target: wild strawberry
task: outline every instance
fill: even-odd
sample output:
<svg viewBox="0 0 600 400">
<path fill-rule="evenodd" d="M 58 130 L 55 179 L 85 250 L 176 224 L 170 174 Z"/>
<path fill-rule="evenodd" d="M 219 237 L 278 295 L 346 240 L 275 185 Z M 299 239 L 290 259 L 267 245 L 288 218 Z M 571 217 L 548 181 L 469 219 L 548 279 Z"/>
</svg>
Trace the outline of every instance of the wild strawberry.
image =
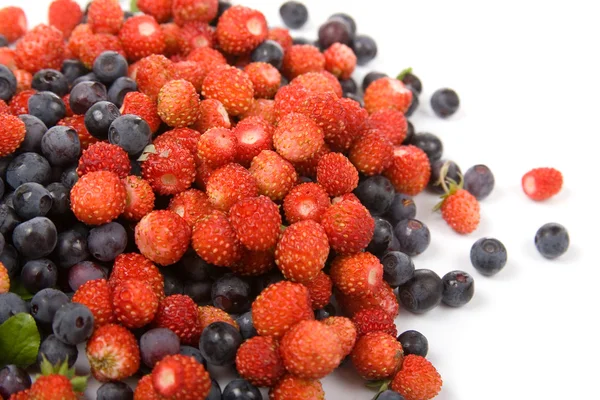
<svg viewBox="0 0 600 400">
<path fill-rule="evenodd" d="M 127 195 L 126 200 L 126 204 L 123 216 L 127 219 L 135 221 L 139 221 L 143 217 L 154 209 L 155 196 L 149 183 L 141 178 L 133 175 L 130 175 L 123 179 L 123 184 L 126 190 Z"/>
<path fill-rule="evenodd" d="M 165 84 L 175 78 L 175 70 L 172 62 L 168 59 L 161 55 L 154 54 L 141 59 L 137 64 L 135 79 L 138 86 L 138 90 L 150 97 L 153 101 L 157 100 L 159 92 Z"/>
<path fill-rule="evenodd" d="M 63 40 L 63 33 L 56 28 L 45 25 L 39 25 L 26 33 L 24 37 L 17 43 L 15 50 L 15 60 L 19 69 L 23 69 L 33 74 L 41 69 L 50 68 L 60 70 L 64 57 L 65 46 Z"/>
<path fill-rule="evenodd" d="M 213 209 L 207 195 L 202 191 L 195 189 L 190 189 L 177 194 L 170 200 L 168 208 L 171 211 L 177 214 L 185 220 L 191 228 L 201 219 L 211 213 Z"/>
<path fill-rule="evenodd" d="M 203 133 L 212 128 L 225 128 L 227 129 L 231 127 L 231 123 L 227 111 L 221 102 L 215 99 L 205 99 L 200 102 L 198 119 L 194 125 L 194 128 L 200 132 Z"/>
<path fill-rule="evenodd" d="M 397 341 L 395 337 L 380 331 L 368 333 L 358 339 L 351 355 L 352 362 L 360 376 L 364 379 L 369 380 L 378 380 L 390 378 L 399 370 L 403 359 L 403 350 L 401 344 Z"/>
<path fill-rule="evenodd" d="M 199 65 L 199 70 L 203 72 L 197 77 L 198 83 L 203 84 L 205 77 L 219 66 L 227 66 L 227 61 L 223 55 L 219 51 L 209 47 L 201 47 L 193 50 L 191 52 L 187 57 L 187 61 L 197 62 Z"/>
<path fill-rule="evenodd" d="M 14 74 L 14 71 L 18 69 L 15 61 L 16 55 L 14 50 L 10 48 L 6 47 L 0 47 L 0 64 L 5 66 L 10 69 Z"/>
<path fill-rule="evenodd" d="M 320 71 L 318 72 L 308 72 L 298 76 L 289 83 L 292 85 L 297 85 L 302 87 L 310 92 L 334 92 L 338 97 L 342 97 L 342 87 L 337 78 L 327 71 Z"/>
<path fill-rule="evenodd" d="M 9 43 L 15 42 L 26 34 L 27 30 L 27 19 L 25 13 L 22 8 L 18 7 L 8 6 L 0 9 L 0 34 L 4 36 Z"/>
<path fill-rule="evenodd" d="M 341 256 L 337 256 L 332 263 L 330 275 L 335 287 L 345 294 L 357 296 L 365 296 L 376 293 L 382 285 L 383 268 L 378 258 L 367 252 Z"/>
<path fill-rule="evenodd" d="M 181 35 L 181 28 L 174 23 L 161 23 L 160 26 L 165 40 L 165 48 L 163 53 L 166 57 L 170 57 L 181 53 L 181 49 L 183 42 Z M 171 2 L 171 0 L 160 0 L 165 1 Z M 170 13 L 170 7 L 169 10 Z"/>
<path fill-rule="evenodd" d="M 159 301 L 164 297 L 164 280 L 163 276 L 157 267 L 148 259 L 142 255 L 137 253 L 125 253 L 119 255 L 115 260 L 113 268 L 109 278 L 109 283 L 113 289 L 122 282 L 128 280 L 139 280 L 147 283 L 151 286 Z"/>
<path fill-rule="evenodd" d="M 310 182 L 308 183 L 303 183 L 293 188 L 284 199 L 283 207 L 287 221 L 291 224 L 304 220 L 312 220 L 320 223 L 322 215 L 330 205 L 330 198 L 326 191 L 318 184 Z"/>
<path fill-rule="evenodd" d="M 0 262 L 0 294 L 9 292 L 10 286 L 10 278 L 8 274 L 8 272 L 6 268 L 3 264 L 4 263 Z"/>
<path fill-rule="evenodd" d="M 273 107 L 274 105 L 274 101 L 269 99 L 255 99 L 251 104 L 248 110 L 244 113 L 239 116 L 243 120 L 252 117 L 260 117 L 264 119 L 268 124 L 275 125 L 276 119 Z"/>
<path fill-rule="evenodd" d="M 398 314 L 399 308 L 398 300 L 393 289 L 384 281 L 379 290 L 372 294 L 366 296 L 346 295 L 338 291 L 335 293 L 336 299 L 345 314 L 351 317 L 355 315 L 358 311 L 374 307 L 381 308 L 393 318 Z"/>
<path fill-rule="evenodd" d="M 243 248 L 237 237 L 231 224 L 224 213 L 215 210 L 210 214 L 199 220 L 194 227 L 192 237 L 192 246 L 198 255 L 207 262 L 219 266 L 227 266 L 231 265 L 240 259 L 242 255 Z"/>
<path fill-rule="evenodd" d="M 94 316 L 94 325 L 96 329 L 107 324 L 115 323 L 116 319 L 112 302 L 112 291 L 106 279 L 99 279 L 88 281 L 79 287 L 73 295 L 72 302 L 82 304 L 88 307 Z"/>
<path fill-rule="evenodd" d="M 261 117 L 255 116 L 246 118 L 238 123 L 233 131 L 237 140 L 237 146 L 236 161 L 245 166 L 249 166 L 255 156 L 256 156 L 263 150 L 272 150 L 273 126 Z"/>
<path fill-rule="evenodd" d="M 196 344 L 200 337 L 200 328 L 197 307 L 193 300 L 188 296 L 176 294 L 164 298 L 160 303 L 153 323 L 155 327 L 168 328 L 177 334 L 183 344 Z"/>
<path fill-rule="evenodd" d="M 394 156 L 391 165 L 384 171 L 383 175 L 391 181 L 397 191 L 412 196 L 416 195 L 425 189 L 429 181 L 431 172 L 431 168 L 428 157 L 424 151 L 417 147 L 412 145 L 396 146 L 394 149 Z"/>
<path fill-rule="evenodd" d="M 249 171 L 238 164 L 232 163 L 224 166 L 214 171 L 210 176 L 206 185 L 206 192 L 212 204 L 216 209 L 227 212 L 234 204 L 243 199 L 257 197 L 259 193 L 259 189 L 256 181 Z"/>
<path fill-rule="evenodd" d="M 11 112 L 14 116 L 18 116 L 22 114 L 29 114 L 28 102 L 29 98 L 35 94 L 37 90 L 29 89 L 31 90 L 26 90 L 18 93 L 13 96 L 9 103 L 9 105 Z"/>
<path fill-rule="evenodd" d="M 352 49 L 346 45 L 341 43 L 335 43 L 329 47 L 323 54 L 325 58 L 325 69 L 330 72 L 335 76 L 341 79 L 346 79 L 350 78 L 356 66 L 357 59 Z"/>
<path fill-rule="evenodd" d="M 387 137 L 377 130 L 371 130 L 355 141 L 350 150 L 348 157 L 349 159 L 359 172 L 367 176 L 377 175 L 382 173 L 385 169 L 389 167 L 392 162 L 394 155 L 394 147 Z"/>
<path fill-rule="evenodd" d="M 358 102 L 349 98 L 342 98 L 338 101 L 344 111 L 345 130 L 342 134 L 332 133 L 326 138 L 326 142 L 330 145 L 333 150 L 344 152 L 349 149 L 356 139 L 360 137 L 363 132 L 363 128 L 369 115 L 364 108 L 362 108 Z"/>
<path fill-rule="evenodd" d="M 152 379 L 152 375 L 150 374 L 145 375 L 139 380 L 134 392 L 133 400 L 161 400 L 158 394 L 155 390 L 153 386 Z"/>
<path fill-rule="evenodd" d="M 264 289 L 252 304 L 252 316 L 254 325 L 260 336 L 272 336 L 276 338 L 280 338 L 293 326 L 299 322 L 305 320 L 314 320 L 314 314 L 311 305 L 309 292 L 307 288 L 301 284 L 287 281 L 282 281 L 271 285 Z"/>
<path fill-rule="evenodd" d="M 219 100 L 223 105 L 229 114 L 235 116 L 247 111 L 254 98 L 254 91 L 252 82 L 246 73 L 234 67 L 229 67 L 225 66 L 220 68 L 215 69 L 207 75 L 203 82 L 202 91 L 202 95 L 206 98 Z"/>
<path fill-rule="evenodd" d="M 49 25 L 55 27 L 62 32 L 65 39 L 68 39 L 73 30 L 81 21 L 83 14 L 78 3 L 73 0 L 55 0 L 49 5 L 48 12 L 48 17 Z"/>
<path fill-rule="evenodd" d="M 97 329 L 87 343 L 86 352 L 91 368 L 91 373 L 98 381 L 103 382 L 114 380 L 121 380 L 129 377 L 136 373 L 140 365 L 140 356 L 138 344 L 136 338 L 127 328 L 114 324 L 107 324 Z"/>
<path fill-rule="evenodd" d="M 249 53 L 267 38 L 268 30 L 266 19 L 262 13 L 256 10 L 242 6 L 233 6 L 224 12 L 218 20 L 216 31 L 218 43 L 220 48 L 227 53 L 234 55 L 241 55 Z"/>
<path fill-rule="evenodd" d="M 137 6 L 139 10 L 146 14 L 153 16 L 159 23 L 163 23 L 168 21 L 171 17 L 172 13 L 172 0 L 137 0 Z"/>
<path fill-rule="evenodd" d="M 216 43 L 216 36 L 213 28 L 208 23 L 196 21 L 194 22 L 189 22 L 182 26 L 181 31 L 181 52 L 183 56 L 187 55 L 196 48 L 207 47 L 213 48 Z"/>
<path fill-rule="evenodd" d="M 118 35 L 128 59 L 133 62 L 153 54 L 159 54 L 163 53 L 165 46 L 165 37 L 157 21 L 151 15 L 136 15 L 126 20 L 120 30 Z"/>
<path fill-rule="evenodd" d="M 75 115 L 73 116 L 64 118 L 57 123 L 57 125 L 64 126 L 70 126 L 76 131 L 80 141 L 81 149 L 85 150 L 92 144 L 99 142 L 99 139 L 95 138 L 90 134 L 85 126 L 84 115 Z M 69 104 L 65 103 L 67 105 Z"/>
<path fill-rule="evenodd" d="M 23 121 L 17 117 L 9 114 L 0 114 L 0 137 L 2 138 L 0 142 L 0 157 L 4 157 L 16 151 L 25 138 L 26 131 L 26 127 Z"/>
<path fill-rule="evenodd" d="M 124 13 L 119 4 L 119 0 L 92 0 L 87 12 L 88 22 L 94 33 L 100 33 L 117 34 L 123 22 Z"/>
<path fill-rule="evenodd" d="M 75 368 L 69 368 L 66 360 L 53 365 L 43 355 L 41 366 L 41 376 L 38 376 L 36 380 L 27 391 L 28 395 L 27 400 L 54 400 L 58 399 L 65 400 L 77 400 L 83 392 L 87 383 L 87 377 L 79 377 L 75 376 Z M 11 396 L 10 399 L 17 398 L 24 398 L 17 396 Z"/>
<path fill-rule="evenodd" d="M 118 217 L 124 211 L 126 203 L 126 191 L 119 177 L 116 173 L 108 171 L 97 171 L 88 173 L 80 178 L 73 187 L 70 194 L 71 208 L 78 220 L 90 225 L 100 225 L 110 222 Z"/>
<path fill-rule="evenodd" d="M 120 111 L 122 115 L 131 114 L 137 115 L 147 122 L 152 132 L 155 133 L 160 126 L 161 120 L 158 114 L 157 106 L 151 98 L 143 93 L 139 92 L 130 92 L 125 95 Z"/>
<path fill-rule="evenodd" d="M 270 387 L 274 386 L 285 373 L 285 369 L 279 352 L 279 344 L 275 338 L 268 336 L 256 336 L 243 343 L 239 348 L 236 355 L 236 369 L 242 378 L 247 379 L 252 385 Z"/>
<path fill-rule="evenodd" d="M 534 168 L 522 177 L 522 186 L 523 190 L 528 197 L 533 200 L 538 201 L 546 200 L 560 192 L 563 184 L 563 177 L 560 171 L 553 168 Z"/>
<path fill-rule="evenodd" d="M 313 92 L 308 94 L 306 98 L 294 105 L 292 111 L 300 113 L 314 120 L 324 131 L 325 140 L 328 144 L 335 143 L 337 138 L 347 134 L 346 121 L 346 114 L 345 107 L 340 99 L 334 94 L 330 92 Z"/>
<path fill-rule="evenodd" d="M 30 389 L 26 389 L 26 390 L 21 391 L 11 394 L 8 400 L 31 400 L 30 391 Z"/>
<path fill-rule="evenodd" d="M 178 355 L 168 355 L 156 364 L 152 372 L 152 380 L 154 388 L 161 398 L 168 399 L 191 400 L 203 399 L 207 397 L 211 386 L 211 381 L 209 373 L 205 370 L 204 366 L 197 361 L 194 357 L 177 354 Z"/>
<path fill-rule="evenodd" d="M 308 72 L 318 72 L 324 70 L 325 66 L 325 58 L 317 47 L 310 45 L 292 45 L 285 53 L 283 60 L 282 72 L 289 80 Z"/>
<path fill-rule="evenodd" d="M 426 358 L 419 356 L 410 354 L 405 357 L 400 370 L 394 377 L 391 383 L 391 388 L 405 397 L 406 400 L 430 400 L 437 396 L 441 389 L 442 385 L 442 380 L 440 375 L 432 364 Z"/>
<path fill-rule="evenodd" d="M 124 52 L 120 41 L 118 37 L 114 35 L 105 33 L 99 33 L 90 36 L 87 43 L 80 48 L 80 59 L 87 68 L 91 69 L 96 58 L 102 53 L 106 51 L 114 51 L 125 57 L 125 52 Z"/>
<path fill-rule="evenodd" d="M 269 392 L 269 400 L 325 400 L 325 394 L 321 382 L 318 380 L 300 378 L 293 375 L 287 375 L 278 381 L 276 385 L 271 388 Z"/>
<path fill-rule="evenodd" d="M 179 144 L 182 147 L 186 149 L 192 153 L 196 153 L 197 144 L 201 137 L 201 133 L 193 129 L 189 128 L 176 128 L 163 133 L 154 140 L 154 144 L 156 145 L 164 141 L 170 140 L 169 141 L 173 140 Z"/>
<path fill-rule="evenodd" d="M 280 232 L 280 228 L 282 221 L 278 206 L 266 196 L 260 196 L 255 198 L 248 198 L 240 200 L 231 207 L 229 214 L 229 219 L 231 224 L 235 231 L 237 236 L 243 245 L 250 250 L 255 251 L 265 251 L 273 247 L 277 242 Z"/>
<path fill-rule="evenodd" d="M 204 133 L 200 138 L 197 145 L 197 154 L 198 158 L 213 168 L 219 168 L 234 161 L 237 153 L 237 140 L 235 135 L 231 130 L 224 128 L 211 128 Z"/>
<path fill-rule="evenodd" d="M 357 204 L 362 204 L 358 198 L 354 193 L 347 193 L 340 196 L 337 196 L 331 199 L 331 204 L 337 204 L 342 202 L 343 201 L 349 201 L 353 202 Z"/>
<path fill-rule="evenodd" d="M 121 324 L 130 329 L 135 329 L 143 327 L 152 321 L 157 311 L 159 300 L 148 283 L 140 280 L 128 280 L 118 283 L 114 288 L 112 300 L 115 313 L 117 319 Z"/>
<path fill-rule="evenodd" d="M 197 92 L 200 92 L 202 88 L 202 83 L 207 72 L 201 64 L 197 62 L 193 61 L 182 61 L 174 64 L 175 72 L 177 79 L 182 79 L 187 81 L 191 83 L 194 87 Z"/>
<path fill-rule="evenodd" d="M 169 265 L 179 261 L 187 249 L 190 242 L 191 230 L 187 223 L 176 213 L 166 210 L 155 210 L 143 217 L 135 228 L 135 241 L 141 253 L 154 262 L 160 265 Z"/>
<path fill-rule="evenodd" d="M 443 200 L 434 208 L 441 210 L 442 217 L 453 230 L 461 234 L 466 234 L 471 233 L 477 229 L 480 221 L 480 206 L 478 200 L 469 192 L 462 188 L 462 182 L 459 184 L 451 183 L 449 188 L 443 183 L 442 185 L 447 189 L 445 194 L 442 197 Z"/>
<path fill-rule="evenodd" d="M 90 39 L 93 35 L 93 32 L 89 24 L 78 24 L 73 30 L 68 40 L 67 45 L 68 48 L 72 53 L 74 57 L 79 58 L 81 54 L 82 48 L 87 45 Z"/>
<path fill-rule="evenodd" d="M 312 157 L 306 160 L 301 162 L 297 162 L 293 164 L 294 167 L 300 176 L 304 176 L 312 179 L 316 179 L 318 164 L 321 158 L 325 155 L 331 152 L 330 147 L 325 143 Z"/>
<path fill-rule="evenodd" d="M 99 171 L 110 171 L 116 173 L 119 177 L 124 178 L 130 173 L 131 165 L 127 153 L 119 146 L 104 142 L 99 142 L 93 144 L 83 151 L 78 164 L 77 172 L 80 177 L 90 172 Z"/>
<path fill-rule="evenodd" d="M 344 357 L 350 354 L 350 353 L 354 347 L 356 341 L 357 335 L 356 329 L 353 322 L 349 318 L 336 316 L 332 316 L 322 320 L 322 323 L 332 328 L 338 337 L 339 340 L 342 347 L 342 352 Z"/>
<path fill-rule="evenodd" d="M 293 166 L 274 151 L 268 150 L 263 150 L 253 159 L 249 171 L 254 178 L 258 186 L 259 193 L 263 195 L 268 196 L 271 200 L 276 201 L 282 200 L 296 183 L 298 178 Z"/>
<path fill-rule="evenodd" d="M 332 282 L 329 276 L 322 271 L 319 271 L 317 275 L 311 280 L 305 284 L 309 291 L 311 300 L 312 308 L 316 310 L 320 309 L 326 306 L 329 302 L 332 295 Z"/>
<path fill-rule="evenodd" d="M 6 102 L 4 100 L 0 99 L 0 114 L 11 114 L 10 108 Z"/>
<path fill-rule="evenodd" d="M 33 77 L 31 73 L 25 70 L 21 69 L 17 69 L 13 71 L 13 73 L 17 81 L 17 85 L 16 92 L 18 93 L 31 88 Z M 70 107 L 66 103 L 67 111 L 66 115 L 69 116 Z"/>
<path fill-rule="evenodd" d="M 239 330 L 239 325 L 228 313 L 218 307 L 208 306 L 198 306 L 198 316 L 200 327 L 201 332 L 207 327 L 211 324 L 215 322 L 224 322 L 229 324 Z"/>
<path fill-rule="evenodd" d="M 277 152 L 288 161 L 297 162 L 305 160 L 314 155 L 324 144 L 324 137 L 323 130 L 312 120 L 304 115 L 296 113 L 290 113 L 281 119 L 275 129 L 273 136 L 273 144 Z"/>
<path fill-rule="evenodd" d="M 329 253 L 329 245 L 326 233 L 322 227 L 317 222 L 310 220 L 295 223 L 286 228 L 277 244 L 275 255 L 275 262 L 286 278 L 295 281 L 303 283 L 308 282 L 317 276 L 325 264 Z"/>
<path fill-rule="evenodd" d="M 288 29 L 280 27 L 277 27 L 269 29 L 267 37 L 268 40 L 272 40 L 278 43 L 283 48 L 284 54 L 293 44 L 293 39 Z"/>
<path fill-rule="evenodd" d="M 245 249 L 243 249 L 241 258 L 230 266 L 230 269 L 236 274 L 242 276 L 260 276 L 272 270 L 275 266 L 273 250 L 255 252 Z"/>
<path fill-rule="evenodd" d="M 280 86 L 281 80 L 281 76 L 278 70 L 270 64 L 262 62 L 252 62 L 245 67 L 244 69 L 252 83 L 254 88 L 254 96 L 257 98 L 266 98 L 268 99 L 273 98 Z"/>
<path fill-rule="evenodd" d="M 141 164 L 143 178 L 149 182 L 155 192 L 165 195 L 175 194 L 183 191 L 189 188 L 193 182 L 195 177 L 195 164 L 193 155 L 187 149 L 180 146 L 174 139 L 165 140 L 155 145 L 153 153 L 148 153 L 147 159 Z"/>
<path fill-rule="evenodd" d="M 379 307 L 371 307 L 359 311 L 351 318 L 357 330 L 357 336 L 360 337 L 370 332 L 383 332 L 394 337 L 397 337 L 397 330 L 394 322 L 394 318 L 388 313 Z"/>
<path fill-rule="evenodd" d="M 172 80 L 164 85 L 159 92 L 158 97 L 158 113 L 162 120 L 170 126 L 177 127 L 183 127 L 191 125 L 196 121 L 198 113 L 200 100 L 195 88 L 191 83 L 185 80 Z"/>
<path fill-rule="evenodd" d="M 364 101 L 366 110 L 371 114 L 379 110 L 390 108 L 397 110 L 403 113 L 407 111 L 412 101 L 412 91 L 405 86 L 400 80 L 388 77 L 383 77 L 371 83 L 367 88 L 364 95 Z"/>
<path fill-rule="evenodd" d="M 218 4 L 217 0 L 173 0 L 172 7 L 172 11 L 175 22 L 176 23 L 181 26 L 189 22 L 202 22 L 207 23 L 211 21 L 216 17 L 218 10 Z"/>
<path fill-rule="evenodd" d="M 274 100 L 273 109 L 276 121 L 277 121 L 290 113 L 295 111 L 299 104 L 305 101 L 311 92 L 299 85 L 294 85 L 290 84 L 280 88 L 276 94 Z"/>
<path fill-rule="evenodd" d="M 317 172 L 317 182 L 332 196 L 338 196 L 343 194 L 352 192 L 358 185 L 358 172 L 352 163 L 342 153 L 330 153 L 323 156 L 318 163 Z"/>
<path fill-rule="evenodd" d="M 370 114 L 367 120 L 367 125 L 369 129 L 374 129 L 379 131 L 387 137 L 391 141 L 393 145 L 400 146 L 406 137 L 408 129 L 408 125 L 407 120 L 403 113 L 397 110 L 390 108 L 382 109 Z"/>
</svg>

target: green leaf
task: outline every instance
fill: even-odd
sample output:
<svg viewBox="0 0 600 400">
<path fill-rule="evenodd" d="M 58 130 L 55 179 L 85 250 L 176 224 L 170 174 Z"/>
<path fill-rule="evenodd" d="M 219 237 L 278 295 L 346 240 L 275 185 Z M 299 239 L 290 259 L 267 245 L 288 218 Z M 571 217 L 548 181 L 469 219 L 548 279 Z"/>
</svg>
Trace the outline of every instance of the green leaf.
<svg viewBox="0 0 600 400">
<path fill-rule="evenodd" d="M 35 363 L 40 345 L 40 336 L 35 321 L 32 316 L 26 313 L 19 313 L 6 320 L 0 327 L 0 366 L 9 364 L 13 364 L 25 368 Z"/>
<path fill-rule="evenodd" d="M 10 291 L 18 295 L 24 300 L 29 300 L 33 298 L 33 294 L 32 294 L 22 285 L 20 281 L 16 280 L 12 280 L 11 283 Z"/>
<path fill-rule="evenodd" d="M 412 68 L 410 67 L 401 71 L 398 75 L 396 79 L 402 81 L 405 76 L 412 73 Z"/>
<path fill-rule="evenodd" d="M 131 0 L 130 5 L 130 11 L 134 13 L 139 11 L 139 9 L 137 5 L 137 0 Z"/>
</svg>

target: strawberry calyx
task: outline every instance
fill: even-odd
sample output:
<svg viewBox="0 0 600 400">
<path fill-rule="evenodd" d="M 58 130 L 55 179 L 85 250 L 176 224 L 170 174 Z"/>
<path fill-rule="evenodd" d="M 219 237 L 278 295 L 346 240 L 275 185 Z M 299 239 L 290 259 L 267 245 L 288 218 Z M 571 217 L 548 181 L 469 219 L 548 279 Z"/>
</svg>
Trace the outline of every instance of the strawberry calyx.
<svg viewBox="0 0 600 400">
<path fill-rule="evenodd" d="M 385 380 L 370 381 L 365 384 L 366 388 L 377 390 L 377 392 L 373 398 L 372 400 L 377 400 L 380 394 L 388 389 L 391 382 L 391 379 L 383 379 Z"/>
<path fill-rule="evenodd" d="M 76 376 L 76 371 L 74 367 L 69 368 L 68 363 L 68 355 L 66 360 L 62 363 L 58 362 L 58 363 L 54 365 L 50 363 L 43 353 L 42 355 L 42 362 L 40 366 L 41 376 L 57 375 L 61 375 L 67 377 L 71 383 L 74 392 L 79 393 L 83 393 L 87 387 L 88 376 Z"/>
<path fill-rule="evenodd" d="M 456 182 L 454 179 L 446 177 L 448 173 L 450 162 L 445 162 L 440 171 L 440 177 L 437 183 L 436 181 L 434 185 L 440 185 L 444 191 L 444 194 L 440 196 L 441 201 L 436 204 L 433 209 L 434 212 L 440 210 L 445 200 L 449 197 L 455 194 L 459 190 L 463 189 L 464 183 L 463 175 L 459 173 L 460 182 Z"/>
<path fill-rule="evenodd" d="M 403 70 L 397 75 L 396 79 L 402 81 L 406 75 L 411 74 L 412 74 L 412 67 L 408 67 Z"/>
</svg>

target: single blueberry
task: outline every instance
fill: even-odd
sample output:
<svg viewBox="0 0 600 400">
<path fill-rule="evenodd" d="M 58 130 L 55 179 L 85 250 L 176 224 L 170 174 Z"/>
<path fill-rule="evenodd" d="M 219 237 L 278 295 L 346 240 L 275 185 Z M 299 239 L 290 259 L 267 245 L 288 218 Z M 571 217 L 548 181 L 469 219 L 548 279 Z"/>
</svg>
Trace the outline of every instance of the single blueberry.
<svg viewBox="0 0 600 400">
<path fill-rule="evenodd" d="M 547 223 L 538 230 L 535 236 L 535 246 L 542 256 L 548 259 L 554 259 L 562 255 L 567 251 L 570 244 L 570 240 L 569 235 L 565 227 L 557 223 Z"/>
<path fill-rule="evenodd" d="M 428 350 L 428 341 L 426 337 L 421 333 L 415 330 L 408 330 L 399 335 L 397 339 L 401 344 L 405 355 L 411 354 L 426 357 Z"/>
<path fill-rule="evenodd" d="M 504 245 L 498 240 L 494 238 L 482 238 L 473 243 L 470 253 L 470 260 L 475 269 L 483 275 L 488 276 L 494 275 L 505 267 L 507 260 L 507 251 Z"/>
<path fill-rule="evenodd" d="M 18 117 L 25 123 L 26 131 L 25 138 L 21 144 L 19 148 L 19 152 L 32 152 L 41 153 L 41 141 L 43 136 L 48 129 L 44 123 L 38 118 L 32 115 L 28 114 L 23 114 Z"/>
<path fill-rule="evenodd" d="M 37 362 L 38 366 L 41 366 L 44 357 L 53 365 L 65 363 L 64 361 L 68 360 L 68 366 L 73 367 L 76 362 L 78 355 L 78 350 L 76 346 L 64 343 L 58 339 L 55 335 L 51 334 L 47 338 L 43 340 L 38 351 Z"/>
<path fill-rule="evenodd" d="M 399 251 L 393 251 L 385 253 L 381 260 L 383 267 L 383 278 L 393 289 L 404 284 L 413 277 L 415 269 L 412 259 L 407 255 Z"/>
<path fill-rule="evenodd" d="M 472 167 L 467 170 L 464 176 L 464 189 L 468 191 L 479 200 L 485 199 L 493 191 L 495 184 L 495 179 L 493 174 L 487 166 L 479 164 Z"/>
<path fill-rule="evenodd" d="M 41 145 L 42 152 L 51 165 L 56 166 L 64 166 L 75 163 L 77 162 L 81 152 L 81 146 L 79 138 L 76 131 L 72 128 L 67 126 L 54 126 L 46 132 L 42 138 Z"/>
<path fill-rule="evenodd" d="M 203 356 L 209 364 L 220 366 L 234 365 L 237 350 L 242 342 L 242 337 L 238 329 L 227 323 L 223 322 L 214 322 L 204 329 L 201 335 L 199 348 Z"/>
<path fill-rule="evenodd" d="M 38 118 L 48 127 L 52 127 L 66 115 L 66 109 L 65 105 L 60 97 L 54 93 L 49 91 L 42 91 L 34 94 L 28 99 L 28 109 L 30 114 Z"/>
<path fill-rule="evenodd" d="M 76 345 L 84 342 L 90 338 L 93 332 L 94 326 L 94 318 L 89 308 L 82 304 L 78 303 L 67 303 L 60 308 L 55 314 L 52 325 L 53 333 L 58 339 L 67 344 Z"/>
<path fill-rule="evenodd" d="M 52 69 L 42 69 L 35 73 L 31 82 L 32 89 L 39 91 L 47 91 L 55 93 L 57 96 L 62 97 L 66 95 L 69 91 L 69 83 L 66 77 L 59 71 Z"/>
<path fill-rule="evenodd" d="M 293 29 L 297 29 L 302 27 L 306 23 L 308 19 L 308 11 L 305 5 L 299 2 L 295 1 L 287 1 L 280 7 L 279 12 L 282 19 L 286 26 Z"/>
<path fill-rule="evenodd" d="M 427 226 L 419 220 L 413 219 L 402 220 L 394 227 L 394 234 L 399 242 L 401 251 L 412 257 L 422 253 L 427 249 L 431 241 L 430 232 Z"/>
<path fill-rule="evenodd" d="M 19 224 L 14 230 L 12 237 L 14 246 L 20 254 L 29 259 L 35 259 L 47 256 L 53 251 L 57 243 L 57 231 L 53 222 L 49 219 L 45 217 L 37 217 Z"/>
<path fill-rule="evenodd" d="M 472 298 L 474 294 L 474 280 L 472 276 L 466 272 L 457 270 L 449 272 L 441 278 L 444 286 L 443 291 L 442 302 L 447 305 L 453 307 L 460 307 L 468 303 Z"/>
<path fill-rule="evenodd" d="M 6 173 L 6 182 L 14 189 L 27 182 L 35 182 L 44 185 L 50 183 L 51 175 L 51 167 L 47 159 L 37 153 L 27 152 L 18 155 L 9 163 Z"/>
<path fill-rule="evenodd" d="M 39 291 L 33 297 L 31 301 L 31 314 L 39 325 L 45 328 L 50 327 L 56 313 L 63 305 L 70 302 L 70 301 L 66 294 L 59 290 L 51 288 L 47 288 Z"/>
<path fill-rule="evenodd" d="M 424 313 L 436 307 L 441 303 L 443 290 L 443 284 L 441 278 L 433 271 L 426 269 L 417 269 L 414 273 L 413 277 L 398 288 L 398 297 L 404 308 L 413 313 L 418 314 Z"/>
</svg>

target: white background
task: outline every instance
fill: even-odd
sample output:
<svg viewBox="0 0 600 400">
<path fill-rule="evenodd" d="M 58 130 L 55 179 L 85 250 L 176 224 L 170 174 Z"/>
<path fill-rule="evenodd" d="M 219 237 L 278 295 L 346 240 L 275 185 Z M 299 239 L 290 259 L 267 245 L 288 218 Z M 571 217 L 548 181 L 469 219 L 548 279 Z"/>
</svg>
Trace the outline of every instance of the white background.
<svg viewBox="0 0 600 400">
<path fill-rule="evenodd" d="M 445 147 L 444 156 L 458 162 L 464 171 L 473 164 L 486 163 L 496 175 L 496 190 L 482 204 L 482 223 L 476 232 L 466 237 L 453 233 L 440 217 L 429 211 L 438 198 L 426 193 L 417 197 L 418 217 L 429 225 L 433 240 L 427 252 L 414 259 L 417 268 L 429 268 L 441 274 L 460 268 L 474 275 L 477 290 L 472 302 L 460 310 L 441 307 L 419 317 L 402 310 L 396 322 L 399 330 L 416 329 L 428 336 L 430 347 L 429 357 L 445 381 L 439 400 L 572 399 L 597 399 L 597 362 L 599 358 L 599 268 L 598 257 L 597 164 L 598 110 L 600 106 L 599 64 L 597 51 L 600 32 L 593 1 L 382 1 L 330 1 L 303 0 L 309 9 L 309 22 L 301 32 L 292 33 L 314 39 L 319 25 L 333 12 L 343 11 L 355 16 L 359 32 L 371 35 L 378 43 L 379 55 L 370 65 L 355 72 L 359 85 L 365 73 L 373 69 L 393 75 L 411 65 L 424 84 L 421 106 L 411 119 L 417 131 L 428 131 L 441 136 Z M 564 172 L 564 190 L 552 200 L 538 204 L 527 199 L 520 188 L 520 177 L 531 168 L 550 165 Z M 498 237 L 508 248 L 509 260 L 505 270 L 490 279 L 479 275 L 470 264 L 469 251 L 473 242 L 483 236 Z M 560 222 L 570 230 L 571 248 L 561 259 L 550 261 L 541 258 L 532 242 L 537 229 L 546 222 Z M 323 380 L 327 399 L 366 400 L 373 395 L 348 365 Z M 431 93 L 442 86 L 453 87 L 461 97 L 460 112 L 447 121 L 435 118 L 428 104 Z M 0 0 L 0 6 L 19 4 L 26 9 L 31 26 L 46 20 L 47 0 Z M 271 26 L 282 26 L 278 15 L 279 1 L 244 0 L 238 2 L 263 10 Z M 95 398 L 94 386 L 90 387 L 88 398 Z"/>
</svg>

